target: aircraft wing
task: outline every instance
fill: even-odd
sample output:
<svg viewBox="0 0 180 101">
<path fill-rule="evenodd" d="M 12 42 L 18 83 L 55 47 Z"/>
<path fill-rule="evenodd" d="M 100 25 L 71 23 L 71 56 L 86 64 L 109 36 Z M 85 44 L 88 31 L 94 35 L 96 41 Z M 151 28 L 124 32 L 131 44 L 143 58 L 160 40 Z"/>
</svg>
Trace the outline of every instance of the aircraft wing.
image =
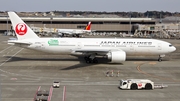
<svg viewBox="0 0 180 101">
<path fill-rule="evenodd" d="M 72 31 L 67 29 L 68 30 L 60 30 L 60 29 L 56 32 L 66 34 L 73 34 Z"/>
<path fill-rule="evenodd" d="M 106 49 L 97 49 L 99 50 L 91 49 L 78 49 L 73 51 L 77 52 L 88 53 L 99 53 L 99 52 L 103 53 L 107 53 L 112 50 Z"/>
<path fill-rule="evenodd" d="M 69 34 L 70 35 L 74 33 L 69 32 L 61 32 L 64 34 Z"/>
<path fill-rule="evenodd" d="M 77 49 L 72 51 L 75 52 L 86 53 L 91 54 L 106 54 L 113 51 L 122 51 L 124 50 L 116 49 Z"/>
</svg>

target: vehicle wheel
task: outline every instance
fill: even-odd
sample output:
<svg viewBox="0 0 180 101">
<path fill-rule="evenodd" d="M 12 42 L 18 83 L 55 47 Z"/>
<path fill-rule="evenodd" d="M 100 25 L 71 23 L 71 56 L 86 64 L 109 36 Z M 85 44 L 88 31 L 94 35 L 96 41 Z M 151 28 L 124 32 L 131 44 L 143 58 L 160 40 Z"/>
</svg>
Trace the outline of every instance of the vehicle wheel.
<svg viewBox="0 0 180 101">
<path fill-rule="evenodd" d="M 138 87 L 136 83 L 133 83 L 131 86 L 131 90 L 135 90 L 139 88 Z"/>
<path fill-rule="evenodd" d="M 148 82 L 145 86 L 146 91 L 147 90 L 151 90 L 152 89 L 152 85 L 149 83 Z"/>
</svg>

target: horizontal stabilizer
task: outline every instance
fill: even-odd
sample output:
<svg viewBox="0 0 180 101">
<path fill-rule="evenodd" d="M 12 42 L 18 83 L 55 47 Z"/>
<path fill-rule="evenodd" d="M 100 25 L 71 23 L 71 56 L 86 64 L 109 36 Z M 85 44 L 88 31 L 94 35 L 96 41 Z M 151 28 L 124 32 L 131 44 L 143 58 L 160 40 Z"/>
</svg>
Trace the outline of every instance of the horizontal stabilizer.
<svg viewBox="0 0 180 101">
<path fill-rule="evenodd" d="M 8 44 L 22 44 L 27 45 L 31 45 L 33 43 L 28 42 L 24 42 L 18 41 L 10 40 L 9 39 Z"/>
</svg>

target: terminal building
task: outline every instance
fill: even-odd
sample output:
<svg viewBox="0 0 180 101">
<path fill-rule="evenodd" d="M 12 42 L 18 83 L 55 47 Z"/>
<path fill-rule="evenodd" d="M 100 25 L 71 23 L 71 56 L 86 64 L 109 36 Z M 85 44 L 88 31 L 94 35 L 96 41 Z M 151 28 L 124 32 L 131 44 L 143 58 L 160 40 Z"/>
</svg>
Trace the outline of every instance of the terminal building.
<svg viewBox="0 0 180 101">
<path fill-rule="evenodd" d="M 123 32 L 127 33 L 129 32 L 134 33 L 136 29 L 137 28 L 132 26 L 139 24 L 146 25 L 155 25 L 155 20 L 151 18 L 79 18 L 53 17 L 20 17 L 30 26 L 36 27 L 40 27 L 45 28 L 43 27 L 50 28 L 54 28 L 71 29 L 83 29 L 87 24 L 90 20 L 92 23 L 91 28 L 92 30 L 96 30 L 96 32 L 118 32 L 116 33 Z M 0 32 L 3 32 L 8 30 L 12 30 L 11 23 L 8 17 L 0 17 Z"/>
</svg>

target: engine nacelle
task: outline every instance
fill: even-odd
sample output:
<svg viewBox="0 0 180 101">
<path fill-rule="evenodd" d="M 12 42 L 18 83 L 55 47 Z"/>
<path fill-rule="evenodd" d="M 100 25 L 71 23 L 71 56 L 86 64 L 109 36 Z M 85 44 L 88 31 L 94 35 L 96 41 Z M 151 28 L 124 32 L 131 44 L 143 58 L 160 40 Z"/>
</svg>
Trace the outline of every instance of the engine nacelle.
<svg viewBox="0 0 180 101">
<path fill-rule="evenodd" d="M 112 63 L 120 63 L 126 60 L 126 53 L 123 51 L 111 51 L 113 52 L 109 52 L 107 55 L 108 59 L 111 60 Z"/>
</svg>

